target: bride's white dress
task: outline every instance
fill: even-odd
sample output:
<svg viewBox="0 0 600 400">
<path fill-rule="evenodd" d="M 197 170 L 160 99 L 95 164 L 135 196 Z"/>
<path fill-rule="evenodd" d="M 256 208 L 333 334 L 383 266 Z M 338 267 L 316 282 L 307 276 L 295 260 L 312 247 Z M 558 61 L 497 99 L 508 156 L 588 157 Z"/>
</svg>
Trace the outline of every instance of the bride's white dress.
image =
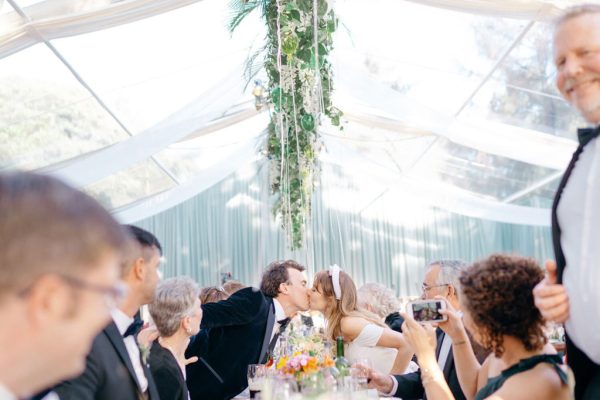
<svg viewBox="0 0 600 400">
<path fill-rule="evenodd" d="M 376 345 L 384 331 L 383 327 L 373 324 L 367 324 L 356 338 L 345 346 L 345 356 L 351 364 L 362 359 L 366 359 L 370 360 L 371 366 L 380 373 L 389 374 L 393 367 L 397 353 L 397 349 L 392 348 L 382 347 Z"/>
</svg>

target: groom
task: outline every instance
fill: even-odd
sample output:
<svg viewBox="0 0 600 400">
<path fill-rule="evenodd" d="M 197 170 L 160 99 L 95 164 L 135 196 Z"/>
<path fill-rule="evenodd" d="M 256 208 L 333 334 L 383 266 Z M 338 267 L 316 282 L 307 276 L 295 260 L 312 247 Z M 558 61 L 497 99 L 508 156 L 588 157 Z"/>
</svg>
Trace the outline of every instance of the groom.
<svg viewBox="0 0 600 400">
<path fill-rule="evenodd" d="M 203 316 L 200 333 L 193 338 L 186 352 L 186 357 L 199 356 L 199 361 L 187 366 L 187 382 L 191 400 L 209 399 L 214 400 L 232 398 L 247 387 L 247 366 L 251 364 L 264 363 L 274 347 L 280 332 L 285 328 L 290 317 L 301 311 L 308 311 L 308 288 L 303 266 L 292 260 L 272 262 L 263 274 L 260 290 L 251 287 L 240 290 L 227 299 L 216 303 L 202 304 Z"/>
</svg>

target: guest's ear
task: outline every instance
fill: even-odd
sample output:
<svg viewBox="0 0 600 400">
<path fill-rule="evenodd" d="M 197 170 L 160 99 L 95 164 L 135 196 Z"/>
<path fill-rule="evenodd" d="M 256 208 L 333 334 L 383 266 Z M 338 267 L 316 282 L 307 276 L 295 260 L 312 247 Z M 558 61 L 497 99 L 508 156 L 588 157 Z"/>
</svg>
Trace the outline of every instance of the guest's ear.
<svg viewBox="0 0 600 400">
<path fill-rule="evenodd" d="M 138 257 L 138 258 L 134 260 L 134 263 L 132 268 L 135 278 L 139 280 L 144 280 L 146 274 L 145 261 L 143 257 Z"/>
<path fill-rule="evenodd" d="M 75 303 L 72 292 L 62 280 L 57 276 L 49 274 L 38 279 L 36 283 L 29 289 L 25 298 L 26 304 L 26 313 L 33 328 L 39 329 L 43 329 L 54 321 L 61 320 L 73 312 Z"/>
<path fill-rule="evenodd" d="M 289 289 L 287 284 L 285 283 L 281 283 L 279 287 L 279 293 L 286 294 L 287 294 Z"/>
</svg>

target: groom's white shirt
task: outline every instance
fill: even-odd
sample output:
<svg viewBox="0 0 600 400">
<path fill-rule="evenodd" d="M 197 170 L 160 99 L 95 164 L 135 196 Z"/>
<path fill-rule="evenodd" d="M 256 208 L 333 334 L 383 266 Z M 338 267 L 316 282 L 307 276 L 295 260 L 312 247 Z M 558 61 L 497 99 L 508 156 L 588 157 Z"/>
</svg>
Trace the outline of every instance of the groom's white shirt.
<svg viewBox="0 0 600 400">
<path fill-rule="evenodd" d="M 278 334 L 280 327 L 278 321 L 282 320 L 286 318 L 285 312 L 282 306 L 277 299 L 273 298 L 273 300 L 275 311 L 275 320 L 274 325 L 271 336 L 271 341 L 277 332 Z"/>
</svg>

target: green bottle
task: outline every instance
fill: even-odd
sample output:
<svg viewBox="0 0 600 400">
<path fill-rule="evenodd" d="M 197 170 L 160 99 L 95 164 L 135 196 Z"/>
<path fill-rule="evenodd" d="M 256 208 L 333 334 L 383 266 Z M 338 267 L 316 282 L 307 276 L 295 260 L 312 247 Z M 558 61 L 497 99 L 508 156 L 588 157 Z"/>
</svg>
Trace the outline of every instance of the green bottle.
<svg viewBox="0 0 600 400">
<path fill-rule="evenodd" d="M 344 344 L 342 335 L 336 338 L 336 358 L 335 362 L 337 370 L 339 371 L 340 377 L 349 376 L 350 372 L 350 364 L 344 356 Z"/>
</svg>

